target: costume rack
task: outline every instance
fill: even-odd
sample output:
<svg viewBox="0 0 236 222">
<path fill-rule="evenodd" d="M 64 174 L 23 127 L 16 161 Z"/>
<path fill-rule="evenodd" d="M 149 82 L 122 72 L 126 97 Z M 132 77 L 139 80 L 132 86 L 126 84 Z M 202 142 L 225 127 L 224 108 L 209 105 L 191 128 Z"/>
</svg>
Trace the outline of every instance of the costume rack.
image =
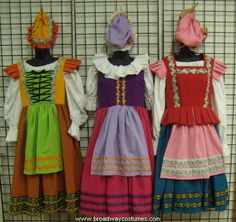
<svg viewBox="0 0 236 222">
<path fill-rule="evenodd" d="M 79 58 L 82 62 L 80 70 L 80 74 L 85 86 L 87 72 L 92 63 L 92 58 L 95 53 L 108 51 L 104 42 L 105 31 L 109 20 L 112 13 L 121 8 L 127 12 L 131 21 L 133 21 L 133 28 L 136 34 L 132 55 L 148 53 L 152 62 L 177 50 L 177 46 L 174 42 L 174 34 L 179 14 L 184 8 L 190 7 L 196 2 L 189 0 L 161 0 L 157 1 L 151 0 L 142 1 L 136 0 L 82 0 L 49 0 L 43 1 L 43 9 L 59 24 L 59 32 L 57 41 L 52 54 L 67 57 Z M 227 71 L 225 77 L 225 85 L 227 108 L 227 142 L 231 151 L 231 156 L 226 161 L 226 171 L 229 188 L 230 203 L 227 211 L 217 213 L 213 210 L 196 214 L 181 214 L 173 213 L 166 215 L 161 215 L 161 221 L 212 221 L 229 222 L 236 221 L 236 180 L 235 176 L 236 168 L 236 49 L 236 35 L 236 4 L 234 0 L 221 0 L 217 1 L 205 0 L 199 0 L 195 15 L 202 25 L 208 27 L 208 37 L 203 47 L 199 49 L 227 64 Z M 19 215 L 13 218 L 8 215 L 8 205 L 10 194 L 15 152 L 14 145 L 5 143 L 7 128 L 3 115 L 4 98 L 8 84 L 8 78 L 3 72 L 3 68 L 23 58 L 32 56 L 33 52 L 27 42 L 27 29 L 40 9 L 40 1 L 21 0 L 2 0 L 0 4 L 0 66 L 1 70 L 0 93 L 0 204 L 0 221 L 6 222 L 11 221 L 48 221 L 75 221 L 74 217 L 62 212 L 49 216 L 42 214 L 35 218 Z M 90 115 L 89 119 L 81 130 L 81 139 L 80 143 L 83 156 L 85 155 L 94 122 L 94 116 Z"/>
</svg>

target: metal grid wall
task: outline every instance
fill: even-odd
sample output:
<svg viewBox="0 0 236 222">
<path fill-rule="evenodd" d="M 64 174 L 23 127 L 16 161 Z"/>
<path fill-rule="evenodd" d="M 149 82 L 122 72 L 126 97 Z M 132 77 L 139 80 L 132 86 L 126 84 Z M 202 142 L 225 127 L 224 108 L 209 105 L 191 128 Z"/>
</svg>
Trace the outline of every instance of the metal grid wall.
<svg viewBox="0 0 236 222">
<path fill-rule="evenodd" d="M 50 0 L 42 2 L 44 9 L 59 25 L 59 32 L 58 39 L 53 51 L 53 55 L 60 55 L 82 59 L 82 63 L 80 71 L 84 85 L 85 84 L 87 72 L 92 62 L 93 55 L 98 52 L 109 52 L 104 43 L 104 38 L 106 27 L 112 13 L 121 8 L 128 12 L 134 30 L 137 34 L 134 46 L 131 52 L 132 55 L 146 53 L 150 54 L 151 62 L 178 49 L 173 43 L 174 32 L 180 11 L 186 7 L 192 6 L 193 1 L 173 0 L 146 1 L 136 0 L 87 0 L 82 1 L 72 0 Z M 227 140 L 232 152 L 231 158 L 227 160 L 227 174 L 230 190 L 230 206 L 228 210 L 222 213 L 216 213 L 212 211 L 204 213 L 192 215 L 177 214 L 173 213 L 163 217 L 161 221 L 218 221 L 223 222 L 236 220 L 233 216 L 233 206 L 236 160 L 235 154 L 236 136 L 236 131 L 235 127 L 236 121 L 236 95 L 235 90 L 236 80 L 235 73 L 236 49 L 235 42 L 236 36 L 235 18 L 235 1 L 212 1 L 198 1 L 199 5 L 197 8 L 197 18 L 207 26 L 209 30 L 209 34 L 205 45 L 205 49 L 200 49 L 213 56 L 220 59 L 227 64 L 228 68 L 225 78 L 228 118 Z M 33 52 L 28 45 L 26 38 L 27 29 L 34 19 L 40 8 L 40 1 L 20 0 L 3 1 L 0 4 L 0 63 L 1 69 L 25 57 L 32 57 Z M 2 195 L 3 221 L 75 221 L 73 216 L 69 217 L 67 214 L 59 213 L 51 217 L 43 214 L 33 218 L 26 216 L 9 217 L 7 213 L 10 189 L 12 178 L 14 155 L 14 146 L 7 145 L 5 142 L 7 127 L 3 118 L 3 108 L 5 93 L 8 83 L 8 79 L 2 72 L 0 87 L 0 168 L 1 178 L 0 182 Z M 85 153 L 93 127 L 94 117 L 91 115 L 89 119 L 81 131 L 81 148 L 84 155 Z"/>
<path fill-rule="evenodd" d="M 1 53 L 0 61 L 1 71 L 0 106 L 0 153 L 2 153 L 0 160 L 1 185 L 3 214 L 3 221 L 69 221 L 69 216 L 61 213 L 51 217 L 44 215 L 43 214 L 36 218 L 32 218 L 28 216 L 24 216 L 20 215 L 13 218 L 8 215 L 8 202 L 9 202 L 14 162 L 15 148 L 13 145 L 6 144 L 5 142 L 7 127 L 3 118 L 3 112 L 4 98 L 8 83 L 8 77 L 3 73 L 2 69 L 8 65 L 15 63 L 21 59 L 27 57 L 32 57 L 33 51 L 27 42 L 27 29 L 34 20 L 36 15 L 40 10 L 40 1 L 32 1 L 26 0 L 20 1 L 13 0 L 9 1 L 0 1 L 0 35 L 1 33 L 0 42 L 0 55 Z M 72 47 L 73 36 L 72 5 L 70 0 L 58 0 L 54 1 L 44 1 L 43 4 L 44 9 L 58 24 L 60 28 L 57 42 L 52 53 L 55 55 L 61 55 L 69 57 L 73 56 L 73 51 L 74 47 Z M 71 221 L 74 221 L 74 217 L 71 217 Z"/>
</svg>

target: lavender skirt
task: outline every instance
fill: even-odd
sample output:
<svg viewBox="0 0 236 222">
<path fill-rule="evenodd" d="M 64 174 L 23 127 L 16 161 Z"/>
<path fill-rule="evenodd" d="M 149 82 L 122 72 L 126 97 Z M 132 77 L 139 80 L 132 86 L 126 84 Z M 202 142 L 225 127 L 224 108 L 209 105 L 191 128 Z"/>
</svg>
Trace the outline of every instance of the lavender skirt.
<svg viewBox="0 0 236 222">
<path fill-rule="evenodd" d="M 109 108 L 107 113 L 102 127 L 97 140 L 95 146 L 92 159 L 91 171 L 91 175 L 113 175 L 128 176 L 147 175 L 151 175 L 151 171 L 150 160 L 148 155 L 147 144 L 146 144 L 144 132 L 140 118 L 134 107 L 130 106 L 123 106 L 117 105 Z"/>
</svg>

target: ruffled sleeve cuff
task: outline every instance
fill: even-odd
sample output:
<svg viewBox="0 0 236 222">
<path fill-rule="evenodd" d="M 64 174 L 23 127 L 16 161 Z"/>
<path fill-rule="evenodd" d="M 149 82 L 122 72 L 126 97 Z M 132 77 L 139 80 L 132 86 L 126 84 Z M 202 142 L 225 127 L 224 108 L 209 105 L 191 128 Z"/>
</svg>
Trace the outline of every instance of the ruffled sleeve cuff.
<svg viewBox="0 0 236 222">
<path fill-rule="evenodd" d="M 16 142 L 17 140 L 18 132 L 18 128 L 16 127 L 10 127 L 10 128 L 7 134 L 6 141 L 7 142 Z"/>
<path fill-rule="evenodd" d="M 85 111 L 80 113 L 79 126 L 83 125 L 86 121 L 87 121 L 88 117 L 87 113 Z"/>
<path fill-rule="evenodd" d="M 165 78 L 167 74 L 167 70 L 165 64 L 163 60 L 160 60 L 150 65 L 149 68 L 152 73 L 158 75 L 161 79 Z"/>
<path fill-rule="evenodd" d="M 91 111 L 95 111 L 97 108 L 97 104 L 96 97 L 88 97 L 85 107 L 86 110 Z"/>
<path fill-rule="evenodd" d="M 72 123 L 68 131 L 68 132 L 72 137 L 78 141 L 80 140 L 80 131 L 79 124 L 78 124 L 74 122 L 72 122 Z"/>
<path fill-rule="evenodd" d="M 213 70 L 212 71 L 212 75 L 214 79 L 219 80 L 220 78 L 225 72 L 227 68 L 225 64 L 217 60 L 214 60 Z"/>
</svg>

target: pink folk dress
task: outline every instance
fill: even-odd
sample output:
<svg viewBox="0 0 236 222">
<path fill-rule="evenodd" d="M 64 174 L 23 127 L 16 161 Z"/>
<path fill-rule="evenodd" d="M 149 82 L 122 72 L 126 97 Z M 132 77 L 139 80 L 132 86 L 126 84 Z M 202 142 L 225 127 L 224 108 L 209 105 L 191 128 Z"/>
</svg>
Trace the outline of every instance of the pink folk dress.
<svg viewBox="0 0 236 222">
<path fill-rule="evenodd" d="M 194 213 L 207 210 L 212 207 L 218 210 L 225 210 L 228 204 L 228 194 L 224 163 L 223 150 L 225 143 L 225 114 L 223 84 L 222 75 L 227 67 L 223 64 L 203 54 L 204 61 L 190 62 L 177 62 L 174 54 L 151 65 L 150 68 L 155 75 L 153 119 L 153 130 L 156 141 L 157 150 L 156 165 L 154 184 L 154 196 L 153 211 L 154 215 L 159 215 L 161 210 L 165 213 L 172 211 L 187 213 Z M 228 153 L 226 147 L 224 152 Z"/>
</svg>

